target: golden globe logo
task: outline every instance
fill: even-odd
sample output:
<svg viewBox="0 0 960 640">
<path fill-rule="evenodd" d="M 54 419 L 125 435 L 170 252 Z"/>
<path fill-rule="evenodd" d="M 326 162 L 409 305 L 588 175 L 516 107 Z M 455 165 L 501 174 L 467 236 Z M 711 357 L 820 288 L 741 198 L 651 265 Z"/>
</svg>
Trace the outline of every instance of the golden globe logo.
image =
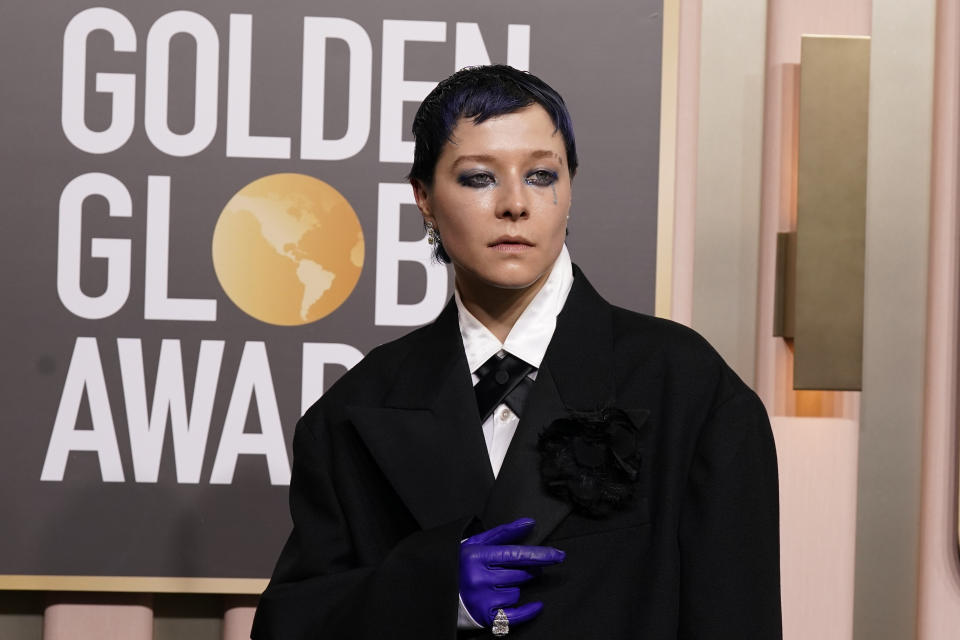
<svg viewBox="0 0 960 640">
<path fill-rule="evenodd" d="M 329 315 L 349 297 L 358 281 L 364 262 L 364 237 L 358 218 L 348 201 L 334 188 L 321 180 L 301 174 L 283 173 L 266 176 L 248 184 L 234 195 L 220 214 L 213 236 L 212 255 L 216 274 L 221 286 L 232 302 L 249 315 L 265 323 L 287 326 L 307 324 Z"/>
<path fill-rule="evenodd" d="M 110 336 L 112 324 L 87 324 L 74 343 L 40 476 L 43 482 L 62 482 L 73 456 L 95 454 L 103 481 L 159 482 L 161 461 L 172 457 L 178 484 L 231 484 L 240 456 L 262 456 L 271 484 L 289 484 L 290 469 L 272 358 L 281 357 L 285 373 L 291 370 L 290 346 L 275 338 L 231 340 L 217 327 L 220 292 L 193 288 L 189 298 L 171 277 L 176 260 L 207 269 L 171 245 L 171 230 L 179 224 L 195 225 L 195 212 L 185 212 L 196 193 L 176 188 L 174 176 L 149 173 L 136 190 L 109 172 L 93 171 L 78 174 L 63 187 L 58 206 L 56 296 L 74 317 L 97 322 L 124 311 L 123 335 Z M 96 6 L 81 10 L 64 28 L 61 121 L 64 137 L 99 167 L 102 157 L 125 148 L 136 130 L 145 134 L 150 146 L 168 159 L 193 157 L 222 142 L 223 157 L 286 160 L 356 162 L 355 171 L 370 170 L 369 161 L 355 158 L 373 142 L 379 164 L 412 162 L 414 144 L 403 136 L 404 109 L 422 100 L 435 85 L 406 68 L 406 50 L 451 41 L 450 70 L 492 61 L 478 23 L 383 19 L 371 30 L 350 19 L 332 16 L 297 17 L 302 35 L 302 81 L 285 95 L 301 95 L 299 131 L 279 129 L 269 136 L 254 134 L 252 105 L 253 15 L 218 13 L 214 20 L 193 11 L 176 10 L 137 26 L 118 10 Z M 372 296 L 355 310 L 365 327 L 412 327 L 433 320 L 447 302 L 450 278 L 446 267 L 434 263 L 425 236 L 403 239 L 400 210 L 416 205 L 410 184 L 374 181 L 372 171 L 365 223 L 375 251 L 365 255 L 366 240 L 351 204 L 330 185 L 305 175 L 286 173 L 265 176 L 241 188 L 221 210 L 209 247 L 219 287 L 236 306 L 259 322 L 286 327 L 306 325 L 334 313 L 351 295 L 367 262 Z M 323 394 L 329 367 L 351 368 L 364 356 L 358 347 L 328 335 L 325 341 L 300 343 L 300 413 Z M 531 25 L 506 24 L 506 63 L 528 69 Z M 192 102 L 172 101 L 170 83 L 180 55 L 194 62 Z M 324 130 L 326 94 L 345 95 L 346 111 L 339 139 Z M 425 276 L 419 294 L 410 289 L 401 300 L 401 264 L 418 265 Z M 107 125 L 91 129 L 88 108 L 102 99 L 111 102 Z M 111 231 L 84 222 L 99 214 L 85 204 L 90 198 L 104 201 Z M 190 131 L 172 130 L 169 115 L 173 107 L 194 115 Z M 349 78 L 345 94 L 328 90 L 328 67 Z M 201 339 L 176 336 L 183 323 L 208 323 Z M 101 286 L 84 289 L 82 276 L 98 260 Z M 350 56 L 327 55 L 329 42 L 346 45 Z M 125 72 L 112 71 L 113 58 L 128 61 Z M 379 120 L 379 139 L 370 141 L 371 123 Z M 375 70 L 379 70 L 379 100 L 374 100 Z M 88 41 L 99 53 L 87 57 Z M 130 307 L 142 303 L 142 314 Z"/>
</svg>

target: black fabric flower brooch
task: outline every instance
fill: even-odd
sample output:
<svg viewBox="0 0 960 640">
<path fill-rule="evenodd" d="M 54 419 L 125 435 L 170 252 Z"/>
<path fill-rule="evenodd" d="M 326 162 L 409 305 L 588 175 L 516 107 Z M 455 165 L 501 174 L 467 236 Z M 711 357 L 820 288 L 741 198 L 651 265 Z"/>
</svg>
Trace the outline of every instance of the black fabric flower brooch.
<svg viewBox="0 0 960 640">
<path fill-rule="evenodd" d="M 571 503 L 577 512 L 593 517 L 603 517 L 630 504 L 636 492 L 641 476 L 643 445 L 641 427 L 649 412 L 641 413 L 637 425 L 622 409 L 611 408 L 593 412 L 576 412 L 552 422 L 539 436 L 538 448 L 541 457 L 540 468 L 541 476 L 548 492 Z"/>
</svg>

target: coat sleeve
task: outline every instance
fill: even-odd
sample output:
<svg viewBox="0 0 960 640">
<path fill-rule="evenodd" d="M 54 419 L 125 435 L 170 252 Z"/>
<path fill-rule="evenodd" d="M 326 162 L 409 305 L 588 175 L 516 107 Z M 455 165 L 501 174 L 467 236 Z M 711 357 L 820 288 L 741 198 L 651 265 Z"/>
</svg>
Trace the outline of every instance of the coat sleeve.
<svg viewBox="0 0 960 640">
<path fill-rule="evenodd" d="M 776 451 L 769 422 L 763 405 L 751 390 L 741 387 L 715 407 L 701 430 L 690 470 L 681 515 L 679 534 L 681 576 L 679 637 L 683 639 L 714 640 L 750 638 L 756 640 L 778 639 L 782 637 L 779 573 L 779 517 Z"/>
<path fill-rule="evenodd" d="M 420 638 L 455 638 L 458 604 L 458 549 L 467 520 L 413 533 L 400 541 L 374 566 L 363 566 L 357 561 L 350 528 L 340 504 L 330 471 L 332 454 L 328 443 L 319 442 L 328 432 L 308 428 L 302 418 L 294 435 L 294 459 L 290 490 L 290 505 L 294 528 L 280 555 L 270 583 L 258 603 L 251 638 L 259 640 Z"/>
</svg>

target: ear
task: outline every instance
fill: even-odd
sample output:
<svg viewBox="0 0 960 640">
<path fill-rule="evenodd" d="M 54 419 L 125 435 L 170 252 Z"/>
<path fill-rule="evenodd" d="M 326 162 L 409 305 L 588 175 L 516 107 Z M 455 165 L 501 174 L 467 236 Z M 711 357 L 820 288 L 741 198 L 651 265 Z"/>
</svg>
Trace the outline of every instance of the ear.
<svg viewBox="0 0 960 640">
<path fill-rule="evenodd" d="M 429 193 L 426 186 L 419 180 L 411 177 L 410 181 L 413 191 L 416 203 L 425 221 L 433 221 L 430 210 Z"/>
</svg>

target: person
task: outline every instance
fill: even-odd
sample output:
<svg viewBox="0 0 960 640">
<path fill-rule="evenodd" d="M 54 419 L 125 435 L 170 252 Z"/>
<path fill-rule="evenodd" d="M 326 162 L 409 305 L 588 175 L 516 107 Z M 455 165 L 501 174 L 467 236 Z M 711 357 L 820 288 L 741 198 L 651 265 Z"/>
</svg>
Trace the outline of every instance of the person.
<svg viewBox="0 0 960 640">
<path fill-rule="evenodd" d="M 372 351 L 309 409 L 296 426 L 290 504 L 294 526 L 256 611 L 253 640 L 493 637 L 568 639 L 764 639 L 781 637 L 779 582 L 777 466 L 771 430 L 762 403 L 699 335 L 681 325 L 612 306 L 599 295 L 570 258 L 565 242 L 577 156 L 571 119 L 560 95 L 536 76 L 500 65 L 462 69 L 439 84 L 424 100 L 414 120 L 415 156 L 409 179 L 437 258 L 453 264 L 456 294 L 434 322 Z M 582 217 L 602 216 L 602 203 L 586 203 Z"/>
</svg>

